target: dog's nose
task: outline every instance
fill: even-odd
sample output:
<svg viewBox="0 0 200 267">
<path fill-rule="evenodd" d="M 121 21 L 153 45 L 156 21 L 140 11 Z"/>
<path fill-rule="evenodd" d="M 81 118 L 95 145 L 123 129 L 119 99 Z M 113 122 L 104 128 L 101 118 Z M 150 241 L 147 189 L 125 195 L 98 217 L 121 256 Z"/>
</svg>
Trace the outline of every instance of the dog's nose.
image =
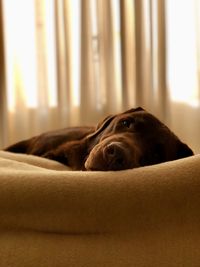
<svg viewBox="0 0 200 267">
<path fill-rule="evenodd" d="M 111 165 L 117 169 L 123 166 L 125 161 L 125 153 L 124 149 L 121 145 L 120 142 L 113 142 L 109 144 L 104 148 L 103 154 L 104 152 L 104 159 L 109 163 L 107 164 Z"/>
</svg>

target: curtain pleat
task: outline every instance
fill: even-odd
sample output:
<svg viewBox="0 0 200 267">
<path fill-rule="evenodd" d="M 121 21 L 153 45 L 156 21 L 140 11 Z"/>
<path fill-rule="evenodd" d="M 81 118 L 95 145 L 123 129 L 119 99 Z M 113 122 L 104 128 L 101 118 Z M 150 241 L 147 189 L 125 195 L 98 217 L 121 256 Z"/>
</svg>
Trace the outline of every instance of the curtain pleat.
<svg viewBox="0 0 200 267">
<path fill-rule="evenodd" d="M 6 88 L 5 79 L 5 58 L 4 51 L 3 26 L 3 17 L 2 2 L 0 2 L 0 26 L 1 24 L 0 31 L 0 147 L 1 147 L 7 142 L 6 138 L 7 134 L 7 130 L 6 111 L 7 107 L 6 103 L 7 103 L 6 99 L 6 95 L 5 86 Z"/>
<path fill-rule="evenodd" d="M 81 122 L 89 124 L 94 121 L 95 112 L 96 108 L 96 100 L 94 68 L 94 57 L 92 44 L 93 40 L 92 32 L 91 15 L 91 5 L 90 1 L 82 1 L 81 4 L 81 81 L 80 85 L 81 95 Z"/>
<path fill-rule="evenodd" d="M 57 88 L 57 69 L 55 64 L 56 62 L 56 53 L 55 49 L 56 47 L 55 43 L 60 43 L 55 40 L 56 35 L 54 27 L 56 27 L 55 17 L 56 15 L 54 11 L 55 5 L 53 0 L 45 0 L 43 1 L 39 0 L 35 0 L 35 29 L 36 41 L 36 67 L 37 87 L 36 89 L 37 105 L 39 108 L 32 112 L 30 108 L 30 116 L 35 117 L 35 123 L 37 127 L 37 132 L 39 132 L 43 129 L 47 129 L 54 128 L 60 127 L 60 123 L 58 123 L 58 110 L 55 108 L 57 104 L 57 98 L 58 92 L 54 92 Z"/>
<path fill-rule="evenodd" d="M 153 111 L 154 107 L 153 99 L 153 95 L 152 72 L 153 71 L 152 64 L 152 34 L 151 7 L 151 2 L 146 0 L 141 1 L 137 0 L 135 2 L 135 19 L 136 35 L 135 39 L 136 43 L 136 89 L 136 103 L 140 106 L 144 106 L 149 110 Z"/>
<path fill-rule="evenodd" d="M 157 114 L 160 114 L 160 118 L 165 121 L 169 121 L 169 114 L 167 114 L 167 110 L 169 110 L 168 102 L 169 100 L 166 75 L 167 75 L 166 66 L 167 62 L 166 61 L 166 28 L 165 7 L 165 0 L 157 0 L 157 14 L 155 14 L 158 19 L 157 26 L 157 36 L 158 42 L 157 40 L 158 45 L 156 50 L 154 47 L 155 52 L 155 54 L 157 50 L 157 68 L 154 69 L 157 73 L 156 77 L 157 77 L 158 81 L 157 82 L 156 98 L 157 110 Z"/>
<path fill-rule="evenodd" d="M 114 16 L 113 11 L 113 1 L 110 0 L 106 1 L 101 0 L 97 0 L 97 13 L 99 32 L 100 39 L 99 42 L 99 54 L 100 74 L 99 72 L 100 80 L 100 87 L 102 98 L 102 103 L 103 111 L 106 113 L 120 112 L 122 106 L 121 87 L 121 63 L 119 59 L 120 47 L 116 47 L 119 45 L 118 40 L 117 23 Z M 115 0 L 116 8 L 120 7 L 119 6 L 119 2 Z"/>
<path fill-rule="evenodd" d="M 120 14 L 121 36 L 121 47 L 122 69 L 121 67 L 122 75 L 122 94 L 123 108 L 131 108 L 136 106 L 136 89 L 137 91 L 136 84 L 136 47 L 135 40 L 136 36 L 135 35 L 135 10 L 134 1 L 130 0 L 120 0 L 120 10 L 121 10 Z"/>
<path fill-rule="evenodd" d="M 59 115 L 60 123 L 61 127 L 66 127 L 64 126 L 71 124 L 69 123 L 70 103 L 70 75 L 69 70 L 70 72 L 70 66 L 69 62 L 70 58 L 70 42 L 69 44 L 70 37 L 69 35 L 70 19 L 67 14 L 69 9 L 67 1 L 59 0 L 61 1 L 55 1 L 55 26 L 56 38 L 57 42 L 56 43 L 57 75 L 57 83 L 58 103 Z"/>
</svg>

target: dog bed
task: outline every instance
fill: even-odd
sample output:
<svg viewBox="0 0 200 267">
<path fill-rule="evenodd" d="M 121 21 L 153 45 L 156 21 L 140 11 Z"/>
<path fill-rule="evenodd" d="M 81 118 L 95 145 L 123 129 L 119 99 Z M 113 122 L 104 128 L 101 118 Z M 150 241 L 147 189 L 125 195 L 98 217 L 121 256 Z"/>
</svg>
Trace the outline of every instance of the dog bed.
<svg viewBox="0 0 200 267">
<path fill-rule="evenodd" d="M 156 165 L 121 171 L 111 172 L 94 172 L 72 171 L 67 167 L 54 161 L 29 155 L 16 154 L 0 151 L 0 267 L 7 267 L 43 267 L 84 266 L 119 267 L 134 266 L 139 267 L 176 266 L 187 267 L 199 266 L 200 259 L 200 155 Z"/>
</svg>

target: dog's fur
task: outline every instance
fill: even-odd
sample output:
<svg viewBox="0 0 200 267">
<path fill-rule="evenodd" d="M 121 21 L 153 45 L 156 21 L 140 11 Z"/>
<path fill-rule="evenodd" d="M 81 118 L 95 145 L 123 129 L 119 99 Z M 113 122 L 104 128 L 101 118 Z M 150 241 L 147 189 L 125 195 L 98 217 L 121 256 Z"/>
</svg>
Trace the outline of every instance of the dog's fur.
<svg viewBox="0 0 200 267">
<path fill-rule="evenodd" d="M 38 136 L 17 143 L 6 148 L 5 150 L 18 153 L 24 153 L 36 155 L 43 157 L 52 159 L 67 165 L 76 170 L 99 170 L 103 171 L 128 169 L 143 166 L 179 159 L 193 155 L 192 150 L 185 144 L 160 121 L 150 113 L 139 107 L 116 115 L 106 117 L 103 121 L 98 124 L 96 128 L 92 127 L 75 127 L 44 133 Z"/>
</svg>

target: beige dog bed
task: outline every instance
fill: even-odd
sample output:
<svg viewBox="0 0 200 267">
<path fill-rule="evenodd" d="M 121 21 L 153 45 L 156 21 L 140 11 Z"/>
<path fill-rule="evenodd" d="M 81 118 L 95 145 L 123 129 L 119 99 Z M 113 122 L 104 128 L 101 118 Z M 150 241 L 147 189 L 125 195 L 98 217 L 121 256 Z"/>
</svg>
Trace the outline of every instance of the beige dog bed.
<svg viewBox="0 0 200 267">
<path fill-rule="evenodd" d="M 103 267 L 120 266 L 149 267 L 176 266 L 187 267 L 200 266 L 200 155 L 152 166 L 129 170 L 113 172 L 75 172 L 56 162 L 33 156 L 19 155 L 1 151 L 0 156 L 0 267 L 33 267 L 61 267 L 98 266 Z"/>
</svg>

